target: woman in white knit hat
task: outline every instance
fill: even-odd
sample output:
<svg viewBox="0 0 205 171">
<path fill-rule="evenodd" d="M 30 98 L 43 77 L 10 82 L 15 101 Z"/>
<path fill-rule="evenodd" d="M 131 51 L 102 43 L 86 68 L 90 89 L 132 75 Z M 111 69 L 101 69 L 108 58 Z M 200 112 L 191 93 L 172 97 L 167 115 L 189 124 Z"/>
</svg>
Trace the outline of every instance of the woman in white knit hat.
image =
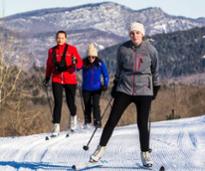
<svg viewBox="0 0 205 171">
<path fill-rule="evenodd" d="M 119 47 L 117 55 L 117 67 L 115 77 L 114 85 L 111 94 L 114 99 L 114 101 L 109 118 L 106 124 L 101 137 L 100 142 L 95 152 L 90 156 L 90 162 L 97 162 L 103 155 L 105 151 L 106 146 L 111 136 L 114 129 L 121 117 L 124 111 L 130 103 L 134 103 L 137 109 L 137 123 L 139 131 L 140 148 L 141 152 L 141 158 L 143 165 L 147 167 L 151 167 L 153 162 L 152 161 L 150 152 L 149 141 L 148 119 L 152 100 L 156 98 L 157 93 L 160 87 L 159 73 L 159 69 L 158 54 L 156 50 L 148 41 L 144 40 L 145 32 L 144 25 L 137 22 L 135 22 L 130 25 L 129 32 L 130 40 L 124 43 Z"/>
<path fill-rule="evenodd" d="M 83 82 L 82 86 L 83 92 L 83 96 L 85 107 L 84 115 L 85 121 L 84 123 L 85 127 L 86 127 L 91 124 L 92 120 L 91 114 L 93 110 L 93 122 L 94 126 L 99 127 L 101 127 L 100 106 L 99 107 L 101 91 L 105 91 L 107 89 L 109 81 L 109 77 L 106 66 L 105 65 L 103 61 L 98 58 L 98 53 L 96 48 L 92 42 L 88 47 L 88 55 L 83 61 L 83 73 L 82 71 L 83 77 Z M 101 77 L 102 75 L 104 81 L 102 84 L 101 81 Z"/>
</svg>

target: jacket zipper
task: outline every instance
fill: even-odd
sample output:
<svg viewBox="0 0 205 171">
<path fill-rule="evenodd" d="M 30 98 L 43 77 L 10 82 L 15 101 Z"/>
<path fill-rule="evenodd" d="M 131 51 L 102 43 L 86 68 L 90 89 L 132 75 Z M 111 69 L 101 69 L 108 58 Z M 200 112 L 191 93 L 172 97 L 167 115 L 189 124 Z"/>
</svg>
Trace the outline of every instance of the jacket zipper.
<svg viewBox="0 0 205 171">
<path fill-rule="evenodd" d="M 94 68 L 95 67 L 91 68 L 91 86 L 94 82 Z"/>
<path fill-rule="evenodd" d="M 133 87 L 132 87 L 133 89 L 132 92 L 133 90 L 132 95 L 135 95 L 135 75 L 133 73 Z M 134 64 L 133 69 L 135 73 L 136 70 L 136 54 L 137 53 L 133 52 L 134 58 Z"/>
<path fill-rule="evenodd" d="M 64 84 L 64 72 L 62 72 L 61 75 L 61 84 Z M 62 54 L 61 57 L 61 61 L 63 57 L 63 56 Z M 66 62 L 66 57 L 65 60 Z"/>
<path fill-rule="evenodd" d="M 62 71 L 61 76 L 61 84 L 64 84 L 64 75 Z"/>
</svg>

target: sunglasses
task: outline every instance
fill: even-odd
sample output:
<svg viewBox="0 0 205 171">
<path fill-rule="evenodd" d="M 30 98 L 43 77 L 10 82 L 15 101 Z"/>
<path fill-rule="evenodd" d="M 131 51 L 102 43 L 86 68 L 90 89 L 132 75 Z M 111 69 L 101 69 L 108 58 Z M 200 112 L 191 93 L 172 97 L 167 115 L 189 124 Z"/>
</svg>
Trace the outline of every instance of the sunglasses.
<svg viewBox="0 0 205 171">
<path fill-rule="evenodd" d="M 97 57 L 93 56 L 89 56 L 90 59 L 95 59 Z"/>
</svg>

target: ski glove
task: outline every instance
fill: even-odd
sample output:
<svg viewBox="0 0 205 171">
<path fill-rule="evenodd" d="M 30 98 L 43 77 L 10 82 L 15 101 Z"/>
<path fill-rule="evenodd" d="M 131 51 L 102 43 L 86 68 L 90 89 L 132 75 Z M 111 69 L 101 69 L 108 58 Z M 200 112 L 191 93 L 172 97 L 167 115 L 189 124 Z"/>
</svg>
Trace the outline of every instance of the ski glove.
<svg viewBox="0 0 205 171">
<path fill-rule="evenodd" d="M 114 99 L 116 96 L 116 92 L 117 84 L 117 80 L 114 80 L 113 86 L 111 91 L 111 95 Z"/>
<path fill-rule="evenodd" d="M 156 97 L 160 88 L 160 85 L 156 86 L 153 86 L 153 95 L 152 100 L 155 100 Z"/>
<path fill-rule="evenodd" d="M 72 64 L 75 65 L 76 65 L 77 61 L 76 57 L 74 55 L 72 58 Z"/>
<path fill-rule="evenodd" d="M 44 87 L 48 87 L 48 82 L 49 84 L 50 77 L 46 77 L 43 81 L 43 85 Z"/>
</svg>

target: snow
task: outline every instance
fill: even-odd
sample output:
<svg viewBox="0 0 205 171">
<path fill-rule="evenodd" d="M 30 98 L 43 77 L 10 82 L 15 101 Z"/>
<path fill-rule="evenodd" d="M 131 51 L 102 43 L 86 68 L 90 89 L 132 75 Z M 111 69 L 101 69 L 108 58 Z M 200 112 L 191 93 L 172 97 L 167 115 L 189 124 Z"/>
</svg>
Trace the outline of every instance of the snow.
<svg viewBox="0 0 205 171">
<path fill-rule="evenodd" d="M 95 46 L 100 50 L 106 49 L 105 48 L 103 45 L 99 44 L 96 42 L 94 42 Z"/>
<path fill-rule="evenodd" d="M 163 23 L 154 25 L 154 28 L 163 32 L 163 33 L 167 33 L 167 24 L 165 23 L 161 24 Z"/>
<path fill-rule="evenodd" d="M 33 54 L 33 56 L 39 56 L 42 64 L 45 60 L 44 59 L 47 54 L 46 50 L 47 44 L 55 43 L 55 40 L 51 41 L 50 35 L 54 39 L 56 30 L 64 30 L 69 33 L 68 40 L 70 41 L 79 48 L 79 53 L 84 57 L 87 44 L 92 40 L 94 40 L 105 47 L 105 48 L 120 43 L 128 38 L 128 28 L 131 22 L 136 21 L 140 21 L 145 24 L 146 30 L 146 34 L 149 35 L 172 32 L 180 30 L 186 30 L 195 27 L 200 27 L 205 25 L 202 21 L 180 17 L 175 17 L 167 14 L 158 8 L 149 8 L 135 11 L 119 4 L 107 2 L 109 3 L 101 3 L 85 5 L 71 8 L 63 8 L 45 9 L 23 13 L 4 18 L 4 20 L 0 21 L 0 26 L 6 29 L 5 32 L 18 32 L 19 36 L 15 37 L 19 42 L 15 47 L 16 49 L 15 53 Z M 36 48 L 29 48 L 31 44 Z M 34 42 L 37 38 L 38 43 Z M 28 38 L 25 39 L 25 34 Z M 24 58 L 25 55 L 20 57 Z"/>
<path fill-rule="evenodd" d="M 98 143 L 102 130 L 100 129 L 97 133 L 88 151 L 84 151 L 82 148 L 88 140 L 91 134 L 92 130 L 82 130 L 77 133 L 73 134 L 68 138 L 64 138 L 66 132 L 64 132 L 57 138 L 50 141 L 45 141 L 44 139 L 47 134 L 43 134 L 20 137 L 10 137 L 0 138 L 0 170 L 5 171 L 28 171 L 32 170 L 43 171 L 48 170 L 57 171 L 72 170 L 71 166 L 79 162 L 84 162 L 88 160 L 90 155 L 95 149 Z M 177 120 L 157 122 L 152 123 L 151 136 L 151 146 L 153 151 L 152 154 L 154 162 L 153 170 L 156 171 L 163 165 L 166 171 L 205 171 L 205 116 Z M 136 125 L 130 125 L 128 126 L 120 127 L 116 128 L 110 141 L 107 147 L 106 152 L 102 160 L 109 161 L 101 167 L 86 170 L 101 171 L 120 171 L 145 170 L 138 167 L 141 164 L 138 138 L 138 133 Z"/>
</svg>

